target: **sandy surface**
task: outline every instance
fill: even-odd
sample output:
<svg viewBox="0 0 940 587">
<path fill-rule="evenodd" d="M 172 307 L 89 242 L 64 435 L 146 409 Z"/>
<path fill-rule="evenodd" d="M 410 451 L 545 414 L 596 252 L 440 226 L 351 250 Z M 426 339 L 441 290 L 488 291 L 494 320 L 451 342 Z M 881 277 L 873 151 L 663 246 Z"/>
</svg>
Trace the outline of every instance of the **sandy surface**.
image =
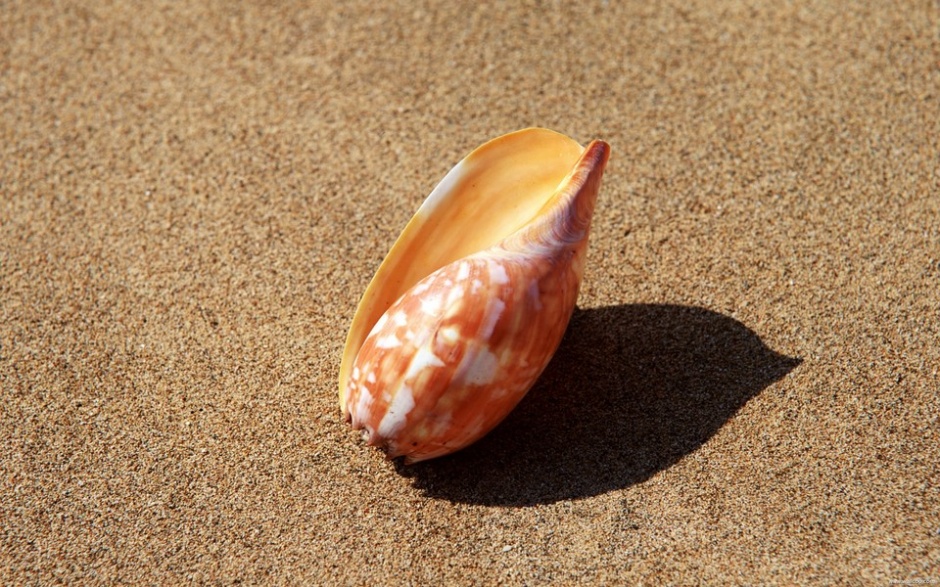
<svg viewBox="0 0 940 587">
<path fill-rule="evenodd" d="M 13 2 L 0 7 L 0 584 L 526 584 L 884 584 L 940 581 L 940 5 L 933 1 L 826 1 L 534 2 L 512 7 L 474 3 L 298 2 Z M 341 350 L 358 298 L 401 228 L 446 170 L 487 138 L 533 125 L 612 144 L 613 153 L 598 204 L 579 309 L 553 363 L 521 406 L 490 436 L 459 455 L 406 469 L 365 446 L 340 418 L 336 395 Z"/>
</svg>

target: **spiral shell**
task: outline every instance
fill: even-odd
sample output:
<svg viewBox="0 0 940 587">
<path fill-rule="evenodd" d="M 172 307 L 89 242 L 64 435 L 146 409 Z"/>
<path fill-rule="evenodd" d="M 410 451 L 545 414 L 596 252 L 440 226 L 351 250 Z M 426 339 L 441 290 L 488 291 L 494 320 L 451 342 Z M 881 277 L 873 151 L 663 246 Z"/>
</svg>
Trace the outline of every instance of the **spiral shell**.
<svg viewBox="0 0 940 587">
<path fill-rule="evenodd" d="M 609 152 L 608 144 L 597 140 L 584 148 L 570 138 L 545 129 L 525 129 L 487 142 L 456 165 L 433 191 L 403 231 L 369 285 L 359 305 L 346 342 L 340 374 L 340 408 L 355 429 L 362 429 L 369 444 L 384 448 L 390 458 L 402 456 L 410 463 L 449 454 L 478 440 L 504 419 L 533 385 L 558 347 L 575 305 L 582 276 L 592 213 Z"/>
</svg>

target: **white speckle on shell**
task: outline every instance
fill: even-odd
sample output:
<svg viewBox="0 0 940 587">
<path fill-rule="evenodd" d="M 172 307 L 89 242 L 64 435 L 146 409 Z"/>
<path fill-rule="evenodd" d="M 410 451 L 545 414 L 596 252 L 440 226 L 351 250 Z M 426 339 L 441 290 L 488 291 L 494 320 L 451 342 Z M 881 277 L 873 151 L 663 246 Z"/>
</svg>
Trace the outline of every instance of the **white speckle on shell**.
<svg viewBox="0 0 940 587">
<path fill-rule="evenodd" d="M 509 283 L 509 278 L 505 268 L 501 263 L 490 261 L 488 265 L 490 280 L 492 284 L 503 285 Z"/>
<path fill-rule="evenodd" d="M 427 368 L 440 367 L 446 364 L 430 350 L 426 347 L 422 346 L 417 351 L 410 363 L 407 371 L 405 375 L 405 380 L 410 380 L 417 376 L 422 371 Z"/>
<path fill-rule="evenodd" d="M 464 281 L 469 277 L 470 273 L 470 264 L 465 262 L 460 264 L 458 268 L 458 272 L 456 277 L 458 281 Z"/>
<path fill-rule="evenodd" d="M 394 435 L 404 426 L 407 416 L 415 405 L 412 390 L 409 386 L 402 386 L 395 395 L 386 413 L 383 417 L 378 428 L 378 434 L 384 438 L 388 438 Z"/>
<path fill-rule="evenodd" d="M 464 360 L 461 370 L 462 372 L 462 379 L 466 384 L 473 385 L 485 385 L 491 383 L 494 379 L 499 369 L 499 358 L 487 348 L 482 348 L 474 352 L 470 352 Z"/>
<path fill-rule="evenodd" d="M 480 335 L 483 340 L 489 340 L 495 328 L 495 326 L 503 312 L 506 306 L 502 300 L 494 299 L 488 306 L 486 315 L 481 328 Z"/>
<path fill-rule="evenodd" d="M 440 312 L 442 305 L 442 300 L 440 294 L 420 299 L 421 311 L 427 314 L 435 315 Z"/>
<path fill-rule="evenodd" d="M 373 327 L 370 334 L 378 332 L 382 330 L 388 319 L 388 316 L 385 314 L 383 314 L 376 323 Z"/>
<path fill-rule="evenodd" d="M 460 334 L 459 330 L 455 327 L 445 327 L 440 330 L 440 334 L 443 339 L 449 344 L 453 344 L 457 342 L 460 338 Z"/>
<path fill-rule="evenodd" d="M 462 285 L 451 287 L 451 288 L 447 296 L 446 305 L 449 309 L 448 314 L 453 314 L 455 307 L 459 311 L 462 304 L 459 303 L 465 294 L 464 286 Z"/>
<path fill-rule="evenodd" d="M 401 342 L 394 334 L 390 334 L 385 336 L 379 337 L 376 342 L 376 347 L 382 349 L 389 349 L 396 348 L 401 346 Z"/>
<path fill-rule="evenodd" d="M 540 293 L 539 284 L 537 280 L 532 280 L 529 284 L 527 292 L 533 303 L 536 310 L 538 311 L 542 309 L 543 305 L 541 301 Z"/>
<path fill-rule="evenodd" d="M 356 414 L 361 415 L 366 414 L 374 402 L 374 398 L 369 390 L 364 385 L 359 391 L 359 395 L 356 408 Z"/>
<path fill-rule="evenodd" d="M 431 432 L 435 435 L 440 435 L 445 433 L 452 423 L 452 416 L 450 412 L 445 412 L 444 414 L 437 417 L 431 424 Z"/>
</svg>

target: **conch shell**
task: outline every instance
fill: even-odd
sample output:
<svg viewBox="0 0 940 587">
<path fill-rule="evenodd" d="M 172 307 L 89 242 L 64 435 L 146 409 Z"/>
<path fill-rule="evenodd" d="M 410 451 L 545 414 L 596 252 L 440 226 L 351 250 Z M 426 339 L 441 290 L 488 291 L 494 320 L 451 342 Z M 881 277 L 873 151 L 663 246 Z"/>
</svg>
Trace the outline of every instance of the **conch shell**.
<svg viewBox="0 0 940 587">
<path fill-rule="evenodd" d="M 409 464 L 451 453 L 478 440 L 503 420 L 534 384 L 559 345 L 574 308 L 581 281 L 591 219 L 610 146 L 595 140 L 585 148 L 566 136 L 544 129 L 526 129 L 491 140 L 472 152 L 445 176 L 412 218 L 377 271 L 360 302 L 347 337 L 340 373 L 340 406 L 346 418 L 373 445 L 383 447 L 390 459 L 402 455 Z"/>
</svg>

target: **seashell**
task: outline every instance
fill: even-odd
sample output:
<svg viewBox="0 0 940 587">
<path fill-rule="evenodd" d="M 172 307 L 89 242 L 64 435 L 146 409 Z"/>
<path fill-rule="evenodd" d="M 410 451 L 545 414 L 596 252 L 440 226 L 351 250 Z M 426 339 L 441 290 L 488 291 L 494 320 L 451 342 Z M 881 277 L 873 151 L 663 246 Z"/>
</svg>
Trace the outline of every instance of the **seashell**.
<svg viewBox="0 0 940 587">
<path fill-rule="evenodd" d="M 346 418 L 372 445 L 384 448 L 389 458 L 403 456 L 411 463 L 449 454 L 478 440 L 504 419 L 533 385 L 557 349 L 572 314 L 581 281 L 591 219 L 601 179 L 609 154 L 609 145 L 595 140 L 585 148 L 566 136 L 544 129 L 526 129 L 491 140 L 470 153 L 445 176 L 412 218 L 377 271 L 358 306 L 346 342 L 340 373 L 340 406 Z"/>
</svg>

